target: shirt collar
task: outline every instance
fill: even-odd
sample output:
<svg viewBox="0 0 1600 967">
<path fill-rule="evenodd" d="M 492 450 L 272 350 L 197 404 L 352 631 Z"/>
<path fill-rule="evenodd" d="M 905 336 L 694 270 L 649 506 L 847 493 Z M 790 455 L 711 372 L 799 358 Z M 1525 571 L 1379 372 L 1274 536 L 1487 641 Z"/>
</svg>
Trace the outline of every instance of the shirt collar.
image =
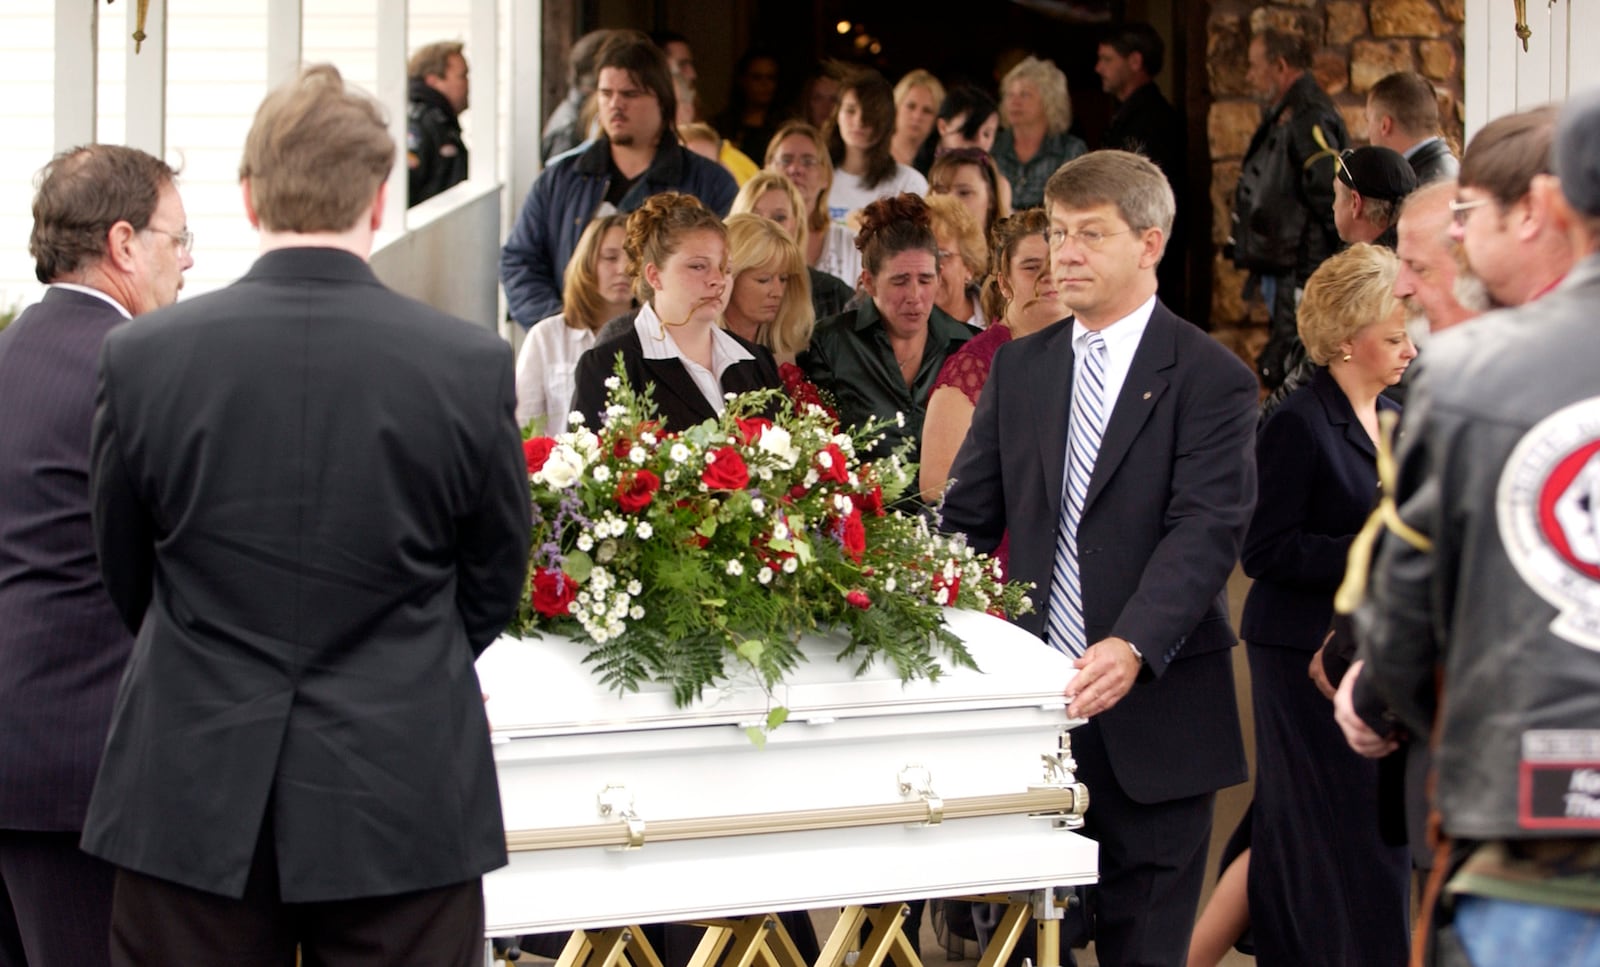
<svg viewBox="0 0 1600 967">
<path fill-rule="evenodd" d="M 1137 346 L 1153 313 L 1157 297 L 1153 295 L 1132 312 L 1099 331 L 1104 341 L 1108 354 L 1131 353 Z M 1075 351 L 1080 350 L 1089 330 L 1074 316 L 1072 328 L 1072 341 Z"/>
<path fill-rule="evenodd" d="M 1402 153 L 1404 158 L 1409 161 L 1421 150 L 1434 142 L 1443 140 L 1437 135 L 1423 139 L 1412 146 Z"/>
<path fill-rule="evenodd" d="M 120 303 L 107 293 L 95 288 L 74 283 L 57 282 L 51 284 L 49 288 L 57 288 L 92 296 L 106 302 L 112 306 L 126 319 L 132 320 L 132 314 Z"/>
<path fill-rule="evenodd" d="M 670 328 L 665 326 L 647 301 L 641 308 L 635 319 L 634 326 L 640 341 L 643 357 L 649 359 L 685 359 L 680 348 L 674 339 Z M 728 367 L 735 363 L 756 358 L 749 351 L 718 325 L 712 329 L 712 371 L 719 375 Z"/>
</svg>

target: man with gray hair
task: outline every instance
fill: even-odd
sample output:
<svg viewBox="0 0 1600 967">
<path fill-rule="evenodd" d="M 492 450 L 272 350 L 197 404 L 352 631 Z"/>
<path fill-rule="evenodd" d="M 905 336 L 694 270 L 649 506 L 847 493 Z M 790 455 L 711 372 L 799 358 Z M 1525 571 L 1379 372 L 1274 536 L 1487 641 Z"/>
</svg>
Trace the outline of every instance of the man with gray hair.
<svg viewBox="0 0 1600 967">
<path fill-rule="evenodd" d="M 1366 669 L 1379 692 L 1411 734 L 1435 739 L 1435 805 L 1450 862 L 1436 864 L 1434 886 L 1443 888 L 1432 939 L 1479 964 L 1547 963 L 1555 950 L 1563 963 L 1600 963 L 1600 682 L 1600 561 L 1592 548 L 1600 525 L 1600 427 L 1600 338 L 1596 338 L 1595 309 L 1600 293 L 1600 94 L 1575 97 L 1560 113 L 1551 154 L 1555 173 L 1532 176 L 1524 221 L 1564 226 L 1580 259 L 1551 292 L 1514 309 L 1486 316 L 1434 339 L 1413 389 L 1395 496 L 1400 523 L 1383 543 L 1368 599 L 1356 615 Z"/>
<path fill-rule="evenodd" d="M 389 291 L 365 262 L 381 223 L 395 148 L 379 105 L 320 64 L 267 95 L 247 136 L 240 169 L 245 215 L 259 231 L 262 254 L 241 281 L 113 332 L 104 345 L 91 448 L 93 524 L 105 586 L 135 640 L 85 824 L 84 849 L 118 866 L 110 962 L 116 966 L 247 963 L 269 965 L 338 964 L 342 967 L 480 967 L 484 953 L 481 875 L 505 863 L 504 830 L 475 657 L 497 637 L 523 594 L 529 529 L 528 478 L 515 416 L 512 351 L 494 333 Z"/>
<path fill-rule="evenodd" d="M 1202 886 L 1216 789 L 1244 781 L 1247 774 L 1229 651 L 1237 641 L 1227 617 L 1226 588 L 1254 507 L 1257 380 L 1235 356 L 1158 301 L 1156 272 L 1175 212 L 1172 191 L 1158 167 L 1145 157 L 1122 151 L 1097 151 L 1064 164 L 1045 185 L 1052 278 L 1075 316 L 1000 348 L 955 464 L 941 516 L 944 528 L 965 533 L 978 550 L 990 551 L 1010 532 L 1010 576 L 1033 584 L 1035 611 L 1017 622 L 1074 659 L 1075 675 L 1065 686 L 1069 715 L 1090 720 L 1071 734 L 1080 775 L 1096 796 L 1084 832 L 1101 843 L 1101 879 L 1090 904 L 1097 955 L 1103 965 L 1170 965 L 1184 962 Z"/>
<path fill-rule="evenodd" d="M 90 524 L 89 459 L 96 365 L 105 336 L 129 318 L 174 302 L 192 261 L 185 211 L 168 164 L 132 147 L 94 144 L 60 153 L 42 170 L 35 195 L 29 249 L 46 294 L 0 333 L 0 963 L 13 967 L 49 967 L 106 960 L 114 869 L 78 849 L 88 799 L 106 737 L 113 701 L 133 642 L 102 585 Z"/>
</svg>

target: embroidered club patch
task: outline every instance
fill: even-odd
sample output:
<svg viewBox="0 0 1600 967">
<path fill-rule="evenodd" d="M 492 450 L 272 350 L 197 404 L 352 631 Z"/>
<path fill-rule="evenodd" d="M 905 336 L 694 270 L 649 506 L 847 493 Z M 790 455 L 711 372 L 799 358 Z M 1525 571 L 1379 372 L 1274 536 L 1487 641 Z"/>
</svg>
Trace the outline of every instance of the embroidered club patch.
<svg viewBox="0 0 1600 967">
<path fill-rule="evenodd" d="M 1519 790 L 1518 801 L 1519 823 L 1522 828 L 1588 830 L 1600 829 L 1600 730 L 1534 730 L 1522 735 L 1522 755 L 1519 767 Z"/>
</svg>

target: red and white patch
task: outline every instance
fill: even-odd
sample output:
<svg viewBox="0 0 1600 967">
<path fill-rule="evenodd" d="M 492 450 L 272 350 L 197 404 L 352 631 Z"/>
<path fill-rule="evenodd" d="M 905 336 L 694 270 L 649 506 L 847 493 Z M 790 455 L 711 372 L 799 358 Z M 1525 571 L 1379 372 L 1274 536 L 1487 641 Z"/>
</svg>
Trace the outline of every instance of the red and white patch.
<svg viewBox="0 0 1600 967">
<path fill-rule="evenodd" d="M 1536 424 L 1514 448 L 1500 476 L 1496 506 L 1500 534 L 1512 564 L 1529 587 L 1561 612 L 1550 628 L 1555 635 L 1582 647 L 1600 651 L 1600 397 L 1567 406 Z"/>
</svg>

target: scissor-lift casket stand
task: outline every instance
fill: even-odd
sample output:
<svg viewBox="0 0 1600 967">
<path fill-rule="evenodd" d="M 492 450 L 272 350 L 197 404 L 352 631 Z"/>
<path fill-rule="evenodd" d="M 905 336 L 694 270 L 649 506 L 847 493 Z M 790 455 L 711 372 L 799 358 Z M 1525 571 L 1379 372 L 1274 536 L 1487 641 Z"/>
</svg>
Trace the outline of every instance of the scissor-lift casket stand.
<svg viewBox="0 0 1600 967">
<path fill-rule="evenodd" d="M 947 618 L 982 670 L 949 669 L 939 681 L 902 684 L 891 670 L 877 665 L 857 678 L 853 663 L 836 661 L 840 640 L 805 640 L 808 659 L 772 699 L 790 710 L 788 720 L 759 747 L 745 731 L 766 721 L 769 697 L 758 687 L 730 687 L 680 709 L 664 686 L 620 696 L 602 687 L 581 660 L 587 646 L 559 638 L 502 639 L 482 655 L 477 666 L 488 702 L 511 863 L 483 881 L 489 937 L 572 931 L 559 967 L 661 967 L 637 925 L 670 921 L 704 928 L 691 967 L 807 967 L 774 912 L 831 907 L 843 910 L 815 967 L 840 967 L 868 924 L 855 967 L 919 963 L 900 927 L 908 898 L 973 897 L 1009 904 L 980 967 L 1003 963 L 1031 917 L 1038 926 L 1037 964 L 1057 967 L 1062 889 L 1097 878 L 1097 844 L 1073 832 L 1088 804 L 1088 791 L 1073 777 L 1063 687 L 1073 674 L 1068 658 L 1004 621 L 973 612 L 947 611 Z"/>
</svg>

